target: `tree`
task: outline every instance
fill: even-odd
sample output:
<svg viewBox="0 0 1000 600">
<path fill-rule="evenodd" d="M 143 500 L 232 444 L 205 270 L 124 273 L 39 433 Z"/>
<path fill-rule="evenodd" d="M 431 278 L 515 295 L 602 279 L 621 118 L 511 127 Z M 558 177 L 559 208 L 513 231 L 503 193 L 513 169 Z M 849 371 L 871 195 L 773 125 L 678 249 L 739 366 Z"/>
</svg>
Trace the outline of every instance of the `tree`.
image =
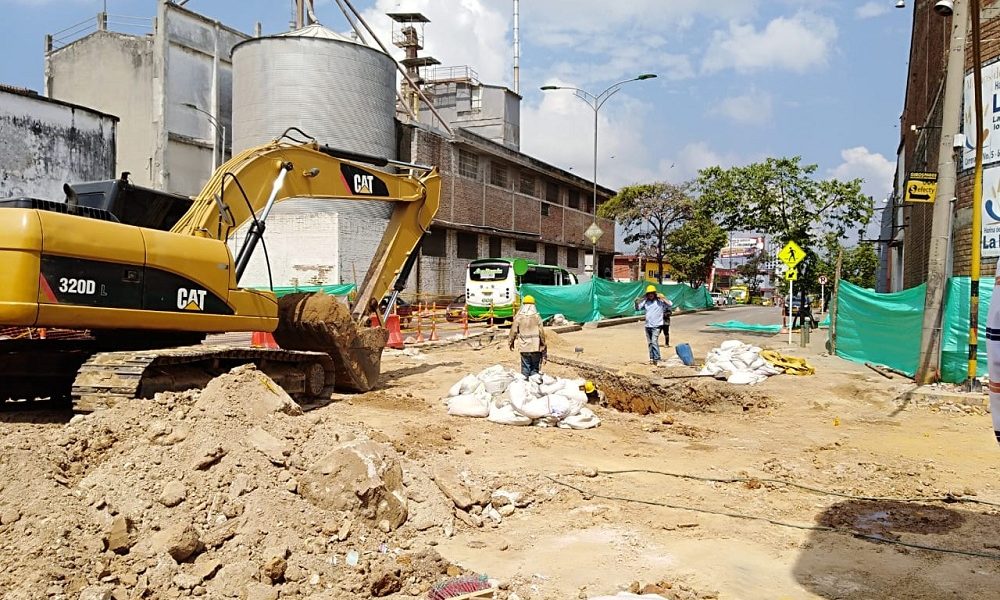
<svg viewBox="0 0 1000 600">
<path fill-rule="evenodd" d="M 663 281 L 663 265 L 667 247 L 667 237 L 669 232 L 693 214 L 693 204 L 689 194 L 691 183 L 677 185 L 664 182 L 634 185 L 624 187 L 612 198 L 599 207 L 598 216 L 615 220 L 623 227 L 625 234 L 623 241 L 627 244 L 638 244 L 639 252 L 656 258 L 658 265 L 658 279 Z"/>
<path fill-rule="evenodd" d="M 739 265 L 736 269 L 737 274 L 745 281 L 748 288 L 748 297 L 752 297 L 758 295 L 761 282 L 761 277 L 765 272 L 764 264 L 769 260 L 767 254 L 761 250 L 755 250 L 754 254 L 747 258 L 743 264 Z"/>
<path fill-rule="evenodd" d="M 683 225 L 669 232 L 666 237 L 666 257 L 679 281 L 688 283 L 693 287 L 698 287 L 706 281 L 711 271 L 716 257 L 727 242 L 728 237 L 726 231 L 707 218 L 696 216 L 686 221 Z"/>
<path fill-rule="evenodd" d="M 781 237 L 783 241 L 794 240 L 804 247 L 812 245 L 810 228 L 821 226 L 842 239 L 852 227 L 857 227 L 860 235 L 871 219 L 873 212 L 873 200 L 861 192 L 861 178 L 845 182 L 832 179 L 814 179 L 817 165 L 800 165 L 801 157 L 788 158 L 768 158 L 764 162 L 726 169 L 716 166 L 700 170 L 697 187 L 700 192 L 700 205 L 706 216 L 714 217 L 721 226 L 731 231 L 755 231 Z"/>
<path fill-rule="evenodd" d="M 871 243 L 862 243 L 844 252 L 841 278 L 863 288 L 875 288 L 876 274 L 879 262 L 874 247 Z"/>
</svg>

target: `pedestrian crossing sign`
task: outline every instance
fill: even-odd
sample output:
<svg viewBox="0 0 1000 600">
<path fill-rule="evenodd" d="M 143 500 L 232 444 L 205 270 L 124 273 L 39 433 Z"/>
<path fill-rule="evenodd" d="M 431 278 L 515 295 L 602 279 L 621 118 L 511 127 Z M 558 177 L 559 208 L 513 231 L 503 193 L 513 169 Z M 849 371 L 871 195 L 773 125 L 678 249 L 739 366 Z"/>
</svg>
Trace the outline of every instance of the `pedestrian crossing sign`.
<svg viewBox="0 0 1000 600">
<path fill-rule="evenodd" d="M 793 268 L 789 268 L 784 272 L 784 277 L 786 281 L 797 281 L 798 277 L 798 271 Z"/>
</svg>

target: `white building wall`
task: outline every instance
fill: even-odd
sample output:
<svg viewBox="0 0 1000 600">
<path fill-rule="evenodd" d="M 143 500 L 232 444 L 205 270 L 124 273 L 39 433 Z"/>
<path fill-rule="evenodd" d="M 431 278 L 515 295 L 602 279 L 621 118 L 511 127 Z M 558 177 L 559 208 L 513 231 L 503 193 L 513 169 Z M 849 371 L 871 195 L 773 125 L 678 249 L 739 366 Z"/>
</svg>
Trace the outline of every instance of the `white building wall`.
<svg viewBox="0 0 1000 600">
<path fill-rule="evenodd" d="M 0 90 L 0 198 L 24 196 L 50 200 L 64 200 L 63 183 L 108 179 L 115 177 L 115 149 L 116 121 L 115 117 L 39 97 Z"/>
</svg>

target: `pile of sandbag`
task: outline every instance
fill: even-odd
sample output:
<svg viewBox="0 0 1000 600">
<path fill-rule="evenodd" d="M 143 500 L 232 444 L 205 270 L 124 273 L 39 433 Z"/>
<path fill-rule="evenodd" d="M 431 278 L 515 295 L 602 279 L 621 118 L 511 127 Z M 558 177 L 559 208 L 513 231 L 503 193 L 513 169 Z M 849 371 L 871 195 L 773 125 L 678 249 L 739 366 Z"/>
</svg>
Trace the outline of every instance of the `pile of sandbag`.
<svg viewBox="0 0 1000 600">
<path fill-rule="evenodd" d="M 718 347 L 710 351 L 706 357 L 704 366 L 700 373 L 702 375 L 710 375 L 718 379 L 723 379 L 732 384 L 743 385 L 752 385 L 764 381 L 767 377 L 782 373 L 781 369 L 776 368 L 761 356 L 761 348 L 749 345 L 737 340 L 727 340 Z"/>
<path fill-rule="evenodd" d="M 511 425 L 586 429 L 595 427 L 601 422 L 586 405 L 588 401 L 586 393 L 581 389 L 584 384 L 584 379 L 568 379 L 537 374 L 529 378 L 499 365 L 494 365 L 474 375 L 470 373 L 452 386 L 446 399 L 449 415 L 484 418 L 496 423 Z"/>
</svg>

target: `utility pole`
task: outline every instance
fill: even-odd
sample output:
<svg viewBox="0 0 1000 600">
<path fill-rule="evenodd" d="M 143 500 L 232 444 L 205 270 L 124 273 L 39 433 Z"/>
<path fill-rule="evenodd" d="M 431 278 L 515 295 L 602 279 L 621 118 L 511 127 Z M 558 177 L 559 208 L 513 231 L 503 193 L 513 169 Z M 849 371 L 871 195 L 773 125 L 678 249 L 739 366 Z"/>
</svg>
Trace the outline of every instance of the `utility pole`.
<svg viewBox="0 0 1000 600">
<path fill-rule="evenodd" d="M 926 384 L 940 379 L 940 351 L 944 293 L 945 289 L 948 251 L 951 240 L 950 223 L 951 202 L 955 195 L 956 173 L 956 161 L 954 139 L 959 132 L 964 81 L 965 50 L 967 31 L 967 0 L 955 0 L 951 20 L 952 29 L 947 64 L 941 134 L 938 161 L 938 187 L 932 214 L 932 223 L 928 262 L 927 285 L 917 372 L 915 379 L 918 384 Z M 979 207 L 973 205 L 973 211 L 978 211 Z"/>
</svg>

